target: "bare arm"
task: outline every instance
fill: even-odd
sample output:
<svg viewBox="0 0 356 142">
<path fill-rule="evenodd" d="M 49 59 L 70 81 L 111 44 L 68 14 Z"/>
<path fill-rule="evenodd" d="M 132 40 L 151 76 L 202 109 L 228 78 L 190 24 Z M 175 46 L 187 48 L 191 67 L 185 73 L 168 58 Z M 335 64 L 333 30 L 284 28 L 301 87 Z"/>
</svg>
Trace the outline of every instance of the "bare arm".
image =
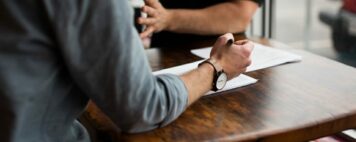
<svg viewBox="0 0 356 142">
<path fill-rule="evenodd" d="M 168 23 L 167 30 L 176 32 L 187 33 L 191 33 L 204 35 L 219 34 L 230 32 L 235 33 L 244 31 L 248 25 L 254 13 L 258 6 L 255 2 L 247 1 L 236 0 L 234 1 L 226 2 L 199 10 L 186 10 L 182 9 L 174 10 L 168 10 L 171 14 L 172 18 L 171 23 Z M 180 22 L 173 22 L 178 21 Z"/>
<path fill-rule="evenodd" d="M 164 30 L 180 33 L 188 33 L 202 35 L 212 35 L 221 34 L 229 32 L 235 33 L 244 31 L 247 27 L 259 5 L 254 2 L 249 0 L 233 0 L 219 4 L 215 5 L 202 9 L 166 9 L 156 0 L 146 0 L 146 6 L 142 7 L 144 12 L 148 13 L 149 18 L 140 18 L 138 22 L 142 24 L 147 26 L 147 29 L 141 34 L 141 38 L 147 36 L 153 32 L 158 32 Z"/>
<path fill-rule="evenodd" d="M 211 52 L 210 57 L 217 61 L 218 64 L 223 68 L 225 72 L 228 76 L 228 80 L 233 78 L 246 71 L 247 66 L 251 64 L 249 57 L 252 51 L 253 46 L 251 42 L 245 41 L 236 41 L 235 44 L 230 47 L 226 47 L 225 45 L 229 39 L 233 39 L 232 34 L 226 34 L 219 37 L 215 43 Z M 181 80 L 182 79 L 187 89 L 188 93 L 188 102 L 189 106 L 192 102 L 194 102 L 212 88 L 213 76 L 214 68 L 209 64 L 202 64 L 199 68 L 181 76 Z"/>
<path fill-rule="evenodd" d="M 213 80 L 213 74 L 214 70 L 213 67 L 207 64 L 204 64 L 198 68 L 197 69 L 183 75 L 181 77 L 188 91 L 188 105 L 192 104 L 194 102 L 200 98 L 200 97 L 211 89 Z"/>
</svg>

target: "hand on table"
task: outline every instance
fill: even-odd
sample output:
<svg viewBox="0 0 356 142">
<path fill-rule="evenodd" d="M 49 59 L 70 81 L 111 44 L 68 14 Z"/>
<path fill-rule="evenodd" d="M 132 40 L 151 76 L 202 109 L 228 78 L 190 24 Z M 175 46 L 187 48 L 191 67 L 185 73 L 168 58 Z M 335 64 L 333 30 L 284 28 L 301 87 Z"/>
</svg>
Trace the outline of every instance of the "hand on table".
<svg viewBox="0 0 356 142">
<path fill-rule="evenodd" d="M 246 71 L 246 69 L 251 63 L 250 55 L 251 55 L 254 46 L 252 42 L 247 40 L 242 40 L 234 42 L 231 46 L 227 47 L 226 45 L 229 39 L 235 40 L 234 39 L 233 34 L 229 33 L 219 37 L 213 46 L 209 57 L 217 61 L 217 63 L 221 66 L 228 77 L 228 79 L 231 79 Z"/>
<path fill-rule="evenodd" d="M 147 27 L 145 29 L 142 33 L 140 33 L 141 38 L 149 37 L 153 32 L 158 32 L 164 30 L 167 26 L 170 19 L 170 15 L 169 11 L 164 8 L 158 0 L 145 0 L 145 3 L 146 5 L 142 7 L 142 12 L 147 13 L 147 17 L 141 17 L 138 19 L 138 23 Z"/>
</svg>

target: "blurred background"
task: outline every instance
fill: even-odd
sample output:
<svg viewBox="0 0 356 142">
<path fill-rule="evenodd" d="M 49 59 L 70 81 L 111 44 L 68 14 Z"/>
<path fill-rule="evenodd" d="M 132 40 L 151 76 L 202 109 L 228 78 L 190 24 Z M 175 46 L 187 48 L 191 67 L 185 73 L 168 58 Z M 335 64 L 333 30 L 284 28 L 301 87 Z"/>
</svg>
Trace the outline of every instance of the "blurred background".
<svg viewBox="0 0 356 142">
<path fill-rule="evenodd" d="M 251 25 L 246 33 L 249 36 L 261 36 L 268 37 L 287 44 L 292 47 L 307 50 L 316 54 L 356 67 L 356 43 L 356 33 L 350 38 L 345 37 L 345 34 L 350 35 L 350 30 L 356 30 L 356 13 L 346 14 L 347 20 L 342 22 L 335 22 L 331 21 L 341 17 L 340 11 L 345 1 L 339 0 L 266 0 L 265 8 L 260 8 L 256 14 Z M 340 37 L 336 42 L 338 47 L 335 46 L 335 41 L 333 41 L 333 29 L 333 25 L 341 25 L 336 29 L 334 28 L 335 31 L 342 31 L 344 32 L 334 33 L 334 38 Z M 356 0 L 346 0 L 355 5 Z M 352 29 L 352 21 L 354 21 L 354 25 Z M 348 42 L 352 42 L 349 44 L 343 44 Z"/>
<path fill-rule="evenodd" d="M 294 48 L 302 49 L 351 66 L 356 67 L 356 0 L 266 0 L 265 7 L 259 9 L 254 18 L 252 23 L 246 33 L 249 37 L 260 36 L 273 39 L 284 43 Z M 351 129 L 337 134 L 313 140 L 312 142 L 341 142 L 356 141 L 356 131 Z"/>
</svg>

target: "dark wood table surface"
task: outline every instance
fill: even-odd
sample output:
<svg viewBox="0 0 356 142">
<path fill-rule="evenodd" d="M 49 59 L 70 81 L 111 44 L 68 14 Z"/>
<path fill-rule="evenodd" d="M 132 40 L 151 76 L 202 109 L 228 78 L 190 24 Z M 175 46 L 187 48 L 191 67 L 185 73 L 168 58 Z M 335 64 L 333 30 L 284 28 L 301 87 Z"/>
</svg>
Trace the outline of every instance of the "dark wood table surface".
<svg viewBox="0 0 356 142">
<path fill-rule="evenodd" d="M 165 127 L 144 133 L 134 134 L 124 134 L 96 107 L 94 103 L 90 103 L 87 110 L 80 120 L 88 125 L 93 141 L 279 141 L 284 142 L 305 141 L 336 133 L 343 130 L 351 128 L 356 128 L 356 69 L 352 67 L 303 51 L 291 48 L 281 43 L 264 39 L 255 39 L 255 41 L 267 45 L 301 55 L 303 60 L 297 63 L 292 63 L 247 73 L 246 74 L 259 80 L 256 84 L 220 93 L 202 98 L 189 107 L 177 120 Z M 184 48 L 176 48 L 172 49 L 147 49 L 146 52 L 150 62 L 153 71 L 195 61 L 200 59 L 190 53 L 190 49 Z"/>
</svg>

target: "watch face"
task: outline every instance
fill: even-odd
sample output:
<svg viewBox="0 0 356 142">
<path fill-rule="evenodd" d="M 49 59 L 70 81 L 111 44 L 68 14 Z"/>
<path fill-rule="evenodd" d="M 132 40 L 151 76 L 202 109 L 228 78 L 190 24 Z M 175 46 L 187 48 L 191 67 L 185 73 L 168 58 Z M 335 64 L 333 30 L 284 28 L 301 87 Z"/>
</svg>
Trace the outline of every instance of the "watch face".
<svg viewBox="0 0 356 142">
<path fill-rule="evenodd" d="M 221 73 L 218 77 L 216 83 L 216 87 L 218 90 L 222 89 L 225 85 L 227 81 L 227 75 L 225 73 Z"/>
</svg>

